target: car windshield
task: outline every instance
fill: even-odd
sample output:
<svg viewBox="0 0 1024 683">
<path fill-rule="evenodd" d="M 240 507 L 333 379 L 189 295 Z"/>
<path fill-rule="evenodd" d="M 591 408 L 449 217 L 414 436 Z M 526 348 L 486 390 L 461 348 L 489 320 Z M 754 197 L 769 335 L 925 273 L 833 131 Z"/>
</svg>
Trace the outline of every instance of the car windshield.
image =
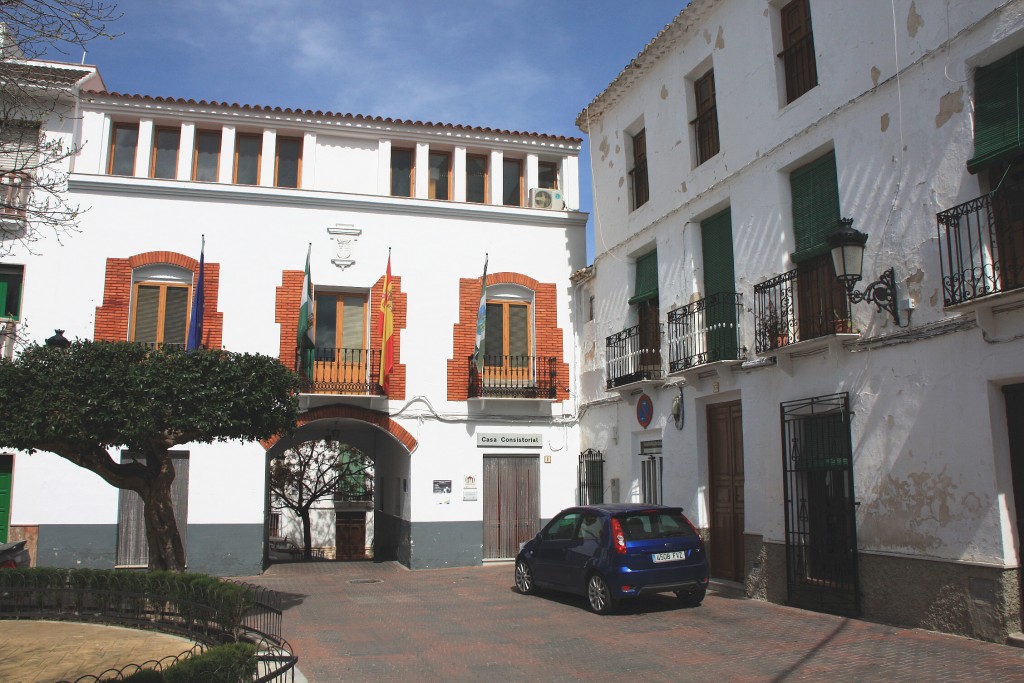
<svg viewBox="0 0 1024 683">
<path fill-rule="evenodd" d="M 694 531 L 682 513 L 677 510 L 662 511 L 650 510 L 627 514 L 619 518 L 623 529 L 626 540 L 644 540 L 673 537 L 688 537 L 696 535 Z"/>
</svg>

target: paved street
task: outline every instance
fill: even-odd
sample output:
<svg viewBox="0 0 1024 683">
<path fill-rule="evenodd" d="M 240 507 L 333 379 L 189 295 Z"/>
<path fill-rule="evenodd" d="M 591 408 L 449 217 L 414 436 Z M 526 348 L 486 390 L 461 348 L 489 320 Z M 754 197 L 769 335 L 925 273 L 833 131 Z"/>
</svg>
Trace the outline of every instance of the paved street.
<svg viewBox="0 0 1024 683">
<path fill-rule="evenodd" d="M 673 596 L 653 596 L 605 618 L 589 613 L 582 599 L 550 593 L 526 597 L 514 592 L 512 565 L 413 571 L 394 563 L 323 563 L 277 565 L 252 581 L 288 594 L 283 633 L 300 656 L 299 667 L 311 683 L 406 680 L 427 681 L 533 680 L 538 681 L 585 681 L 608 680 L 749 682 L 841 681 L 1024 681 L 1024 650 L 919 630 L 908 630 L 710 593 L 701 608 L 677 608 Z"/>
</svg>

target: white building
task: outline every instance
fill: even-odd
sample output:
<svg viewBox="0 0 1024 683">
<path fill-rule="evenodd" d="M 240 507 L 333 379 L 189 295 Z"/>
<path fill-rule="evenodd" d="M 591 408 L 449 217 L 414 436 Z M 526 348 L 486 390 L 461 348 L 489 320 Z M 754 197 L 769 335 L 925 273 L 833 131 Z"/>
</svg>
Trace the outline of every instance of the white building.
<svg viewBox="0 0 1024 683">
<path fill-rule="evenodd" d="M 608 501 L 644 500 L 682 505 L 708 536 L 713 578 L 742 584 L 750 597 L 1001 641 L 1021 629 L 1021 556 L 1024 508 L 1024 226 L 1020 218 L 1024 179 L 1019 116 L 1024 52 L 1024 1 L 947 2 L 843 0 L 693 0 L 577 118 L 593 149 L 596 263 L 575 276 L 585 314 L 580 329 L 582 447 L 594 460 L 582 466 L 597 480 L 586 497 Z M 851 300 L 836 275 L 828 241 L 843 216 L 867 237 L 862 277 Z M 879 282 L 892 268 L 894 290 Z"/>
<path fill-rule="evenodd" d="M 471 564 L 511 556 L 545 519 L 573 501 L 578 433 L 568 421 L 574 345 L 570 274 L 585 265 L 585 214 L 579 212 L 578 155 L 581 139 L 477 127 L 108 92 L 94 67 L 35 62 L 33 68 L 59 74 L 68 82 L 64 114 L 42 122 L 43 134 L 81 148 L 68 165 L 70 200 L 84 208 L 74 235 L 37 241 L 32 252 L 15 240 L 1 263 L 7 335 L 38 344 L 61 328 L 68 338 L 182 344 L 205 236 L 205 346 L 268 354 L 295 368 L 297 324 L 307 246 L 315 291 L 317 348 L 314 376 L 301 397 L 302 418 L 295 436 L 261 443 L 193 444 L 181 449 L 176 505 L 185 525 L 189 569 L 236 576 L 259 571 L 273 517 L 266 495 L 267 462 L 293 444 L 330 436 L 355 446 L 374 462 L 373 512 L 339 516 L 337 524 L 370 526 L 364 537 L 376 557 L 394 557 L 413 568 Z M 2 533 L 30 539 L 36 563 L 47 566 L 106 567 L 144 564 L 130 501 L 91 473 L 49 453 L 0 457 L 14 476 Z M 390 255 L 393 284 L 397 360 L 385 395 L 377 377 L 382 337 L 375 321 Z M 482 374 L 469 372 L 486 257 L 488 325 Z M 327 500 L 313 545 L 332 551 L 335 537 L 333 504 Z M 15 226 L 25 218 L 10 202 L 4 211 Z M 301 540 L 286 518 L 278 528 Z"/>
</svg>

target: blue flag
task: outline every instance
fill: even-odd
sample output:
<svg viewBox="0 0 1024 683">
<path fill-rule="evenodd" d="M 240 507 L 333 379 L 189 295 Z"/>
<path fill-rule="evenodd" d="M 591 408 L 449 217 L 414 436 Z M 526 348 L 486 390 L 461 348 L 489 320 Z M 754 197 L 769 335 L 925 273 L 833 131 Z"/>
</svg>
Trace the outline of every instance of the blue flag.
<svg viewBox="0 0 1024 683">
<path fill-rule="evenodd" d="M 186 350 L 191 351 L 202 347 L 203 341 L 204 293 L 204 262 L 205 236 L 203 236 L 199 264 L 198 274 L 194 284 L 192 306 L 186 343 Z"/>
</svg>

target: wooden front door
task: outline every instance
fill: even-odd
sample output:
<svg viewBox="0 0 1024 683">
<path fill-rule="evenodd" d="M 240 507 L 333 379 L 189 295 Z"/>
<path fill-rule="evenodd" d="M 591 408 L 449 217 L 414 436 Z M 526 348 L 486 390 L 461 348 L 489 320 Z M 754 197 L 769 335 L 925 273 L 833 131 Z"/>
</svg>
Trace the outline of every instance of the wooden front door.
<svg viewBox="0 0 1024 683">
<path fill-rule="evenodd" d="M 741 402 L 733 402 L 709 406 L 707 410 L 710 505 L 711 514 L 709 547 L 710 553 L 710 569 L 712 577 L 735 581 L 744 581 L 744 560 L 743 543 L 744 521 L 744 476 Z"/>
<path fill-rule="evenodd" d="M 537 456 L 485 456 L 483 462 L 484 548 L 483 559 L 506 559 L 515 557 L 521 542 L 531 539 L 539 530 L 539 462 Z"/>
<path fill-rule="evenodd" d="M 336 560 L 348 560 L 365 559 L 366 511 L 338 511 L 336 517 Z"/>
<path fill-rule="evenodd" d="M 1006 408 L 1015 509 L 1017 523 L 1019 567 L 1024 566 L 1024 383 L 1003 387 L 1006 403 Z M 1019 582 L 1022 600 L 1022 621 L 1024 621 L 1024 571 L 1019 569 Z"/>
</svg>

